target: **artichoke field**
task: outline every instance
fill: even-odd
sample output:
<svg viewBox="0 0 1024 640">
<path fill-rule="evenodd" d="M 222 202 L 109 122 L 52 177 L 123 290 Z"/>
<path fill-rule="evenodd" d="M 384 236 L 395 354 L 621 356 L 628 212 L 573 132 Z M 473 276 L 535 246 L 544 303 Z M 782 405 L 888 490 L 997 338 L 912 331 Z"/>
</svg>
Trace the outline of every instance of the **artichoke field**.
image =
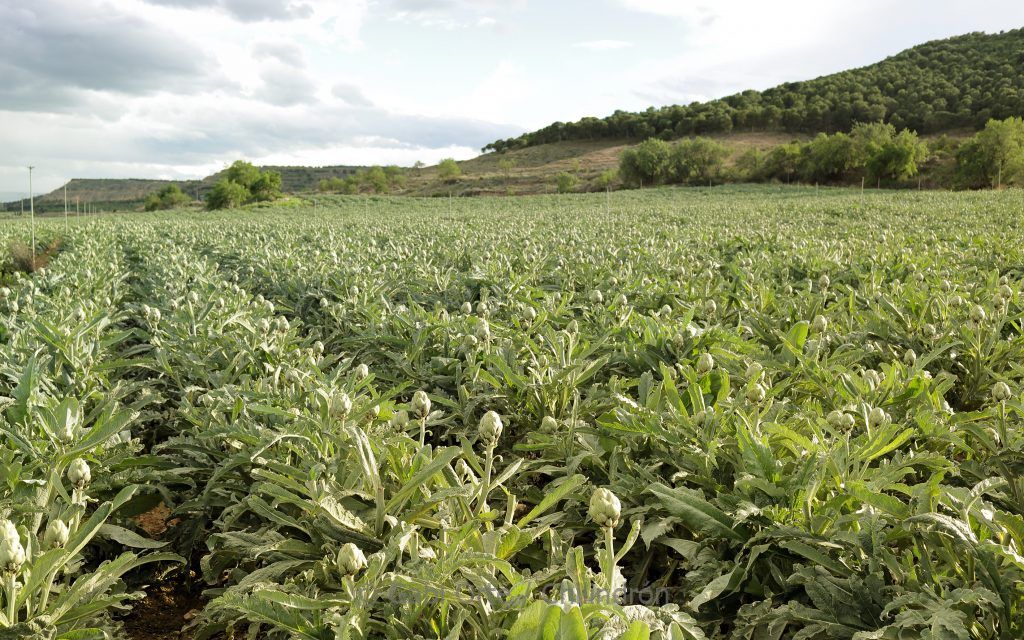
<svg viewBox="0 0 1024 640">
<path fill-rule="evenodd" d="M 1018 193 L 863 193 L 843 190 L 738 188 L 464 200 L 340 197 L 308 207 L 267 207 L 212 214 L 177 212 L 74 219 L 58 254 L 35 274 L 3 273 L 0 297 L 0 638 L 126 638 L 123 621 L 151 587 L 169 582 L 201 592 L 204 605 L 185 630 L 188 638 L 529 640 L 1014 639 L 1024 637 L 1024 296 L 1024 213 Z M 166 532 L 148 535 L 138 519 L 161 504 L 169 513 Z M 28 238 L 27 224 L 7 220 L 0 230 L 5 245 Z M 62 221 L 38 225 L 42 243 L 63 234 Z"/>
</svg>

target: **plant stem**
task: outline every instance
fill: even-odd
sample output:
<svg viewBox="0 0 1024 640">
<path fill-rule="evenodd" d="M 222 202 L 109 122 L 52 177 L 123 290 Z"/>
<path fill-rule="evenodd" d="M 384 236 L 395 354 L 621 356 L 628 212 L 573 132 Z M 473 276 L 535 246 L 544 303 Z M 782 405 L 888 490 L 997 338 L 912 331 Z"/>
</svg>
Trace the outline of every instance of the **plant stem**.
<svg viewBox="0 0 1024 640">
<path fill-rule="evenodd" d="M 493 466 L 493 458 L 494 446 L 492 445 L 487 447 L 485 454 L 485 467 L 484 474 L 478 506 L 478 514 L 482 514 L 486 506 L 486 501 L 491 488 L 490 486 Z"/>
<path fill-rule="evenodd" d="M 605 585 L 607 592 L 608 602 L 614 602 L 614 571 L 615 567 L 614 544 L 613 527 L 604 527 L 605 547 L 605 559 L 604 566 L 601 571 L 605 574 Z"/>
<path fill-rule="evenodd" d="M 420 419 L 420 439 L 419 443 L 421 448 L 425 446 L 426 422 L 426 416 Z"/>
<path fill-rule="evenodd" d="M 17 595 L 17 586 L 15 574 L 8 571 L 6 579 L 7 594 L 8 598 L 7 605 L 7 615 L 9 626 L 13 627 L 17 625 L 17 609 L 16 605 Z"/>
<path fill-rule="evenodd" d="M 39 602 L 36 611 L 36 615 L 41 615 L 45 613 L 53 583 L 56 576 L 56 570 L 48 571 L 46 578 L 43 583 L 43 587 Z"/>
</svg>

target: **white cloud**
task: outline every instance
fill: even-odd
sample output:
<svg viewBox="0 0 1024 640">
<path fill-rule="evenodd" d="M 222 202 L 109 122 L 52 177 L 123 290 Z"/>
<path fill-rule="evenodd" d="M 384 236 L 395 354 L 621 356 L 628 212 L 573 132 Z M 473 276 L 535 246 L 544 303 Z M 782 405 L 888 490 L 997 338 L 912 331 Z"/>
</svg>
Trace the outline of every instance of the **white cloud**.
<svg viewBox="0 0 1024 640">
<path fill-rule="evenodd" d="M 594 40 L 574 43 L 572 47 L 598 51 L 617 50 L 630 48 L 634 46 L 632 42 L 621 40 L 606 39 L 602 40 Z"/>
</svg>

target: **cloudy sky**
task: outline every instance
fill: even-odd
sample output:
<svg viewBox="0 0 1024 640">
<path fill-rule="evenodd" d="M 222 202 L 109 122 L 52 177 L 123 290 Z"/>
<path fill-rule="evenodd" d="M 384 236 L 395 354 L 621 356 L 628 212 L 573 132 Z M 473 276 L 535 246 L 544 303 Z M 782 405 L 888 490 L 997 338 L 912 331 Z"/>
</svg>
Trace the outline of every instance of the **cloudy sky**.
<svg viewBox="0 0 1024 640">
<path fill-rule="evenodd" d="M 36 191 L 47 192 L 72 177 L 201 177 L 242 156 L 262 164 L 353 164 L 434 162 L 443 157 L 471 158 L 487 142 L 561 120 L 723 96 L 747 88 L 761 88 L 871 63 L 922 41 L 973 31 L 997 31 L 1024 26 L 1024 4 L 1016 0 L 860 0 L 530 0 L 0 0 L 0 197 L 15 198 L 27 189 L 26 165 L 36 164 Z"/>
</svg>

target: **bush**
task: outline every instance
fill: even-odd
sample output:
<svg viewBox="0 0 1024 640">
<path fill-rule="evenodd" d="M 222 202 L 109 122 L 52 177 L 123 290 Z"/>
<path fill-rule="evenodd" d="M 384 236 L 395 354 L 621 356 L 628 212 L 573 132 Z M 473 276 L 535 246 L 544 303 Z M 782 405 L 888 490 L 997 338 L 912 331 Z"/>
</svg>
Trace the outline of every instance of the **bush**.
<svg viewBox="0 0 1024 640">
<path fill-rule="evenodd" d="M 329 178 L 323 179 L 318 183 L 318 190 L 321 192 L 342 192 L 345 188 L 347 183 L 346 179 L 339 177 L 333 177 Z"/>
<path fill-rule="evenodd" d="M 176 184 L 170 184 L 147 196 L 144 207 L 146 211 L 151 211 L 169 209 L 182 206 L 192 201 Z"/>
<path fill-rule="evenodd" d="M 275 171 L 263 171 L 259 176 L 252 184 L 250 188 L 252 199 L 261 202 L 271 201 L 281 196 L 281 192 L 282 178 L 280 173 Z"/>
<path fill-rule="evenodd" d="M 222 177 L 215 185 L 207 196 L 206 200 L 207 208 L 211 210 L 237 207 L 248 201 L 251 196 L 250 191 L 240 184 Z"/>
<path fill-rule="evenodd" d="M 563 194 L 572 192 L 575 188 L 578 182 L 576 176 L 567 172 L 564 172 L 557 174 L 555 180 L 557 192 Z"/>
<path fill-rule="evenodd" d="M 282 178 L 279 172 L 270 170 L 262 171 L 248 162 L 238 160 L 225 170 L 221 178 L 207 196 L 206 205 L 210 210 L 234 207 L 251 202 L 265 202 L 274 200 L 281 196 Z"/>
<path fill-rule="evenodd" d="M 667 182 L 671 175 L 671 161 L 672 145 L 660 139 L 650 138 L 630 149 L 625 150 L 622 154 L 620 160 L 619 174 L 624 182 L 632 186 L 655 185 Z"/>
<path fill-rule="evenodd" d="M 600 174 L 594 181 L 595 188 L 602 191 L 609 189 L 615 182 L 618 178 L 618 172 L 614 170 L 606 170 Z"/>
<path fill-rule="evenodd" d="M 254 184 L 260 179 L 261 174 L 260 170 L 251 163 L 241 160 L 236 160 L 224 173 L 224 178 L 240 185 L 250 190 Z"/>
<path fill-rule="evenodd" d="M 705 138 L 698 137 L 687 140 L 683 140 L 675 144 L 672 149 L 670 163 L 670 177 L 673 182 L 688 184 L 705 184 L 720 175 L 725 160 L 729 154 L 728 150 L 724 145 Z"/>
<path fill-rule="evenodd" d="M 438 177 L 444 182 L 449 183 L 457 181 L 461 174 L 461 169 L 455 160 L 451 158 L 447 158 L 440 161 L 438 165 Z"/>
<path fill-rule="evenodd" d="M 984 129 L 967 142 L 961 146 L 957 154 L 957 186 L 963 188 L 981 188 L 1024 183 L 1024 119 L 1016 116 L 1002 120 L 989 120 Z"/>
</svg>

